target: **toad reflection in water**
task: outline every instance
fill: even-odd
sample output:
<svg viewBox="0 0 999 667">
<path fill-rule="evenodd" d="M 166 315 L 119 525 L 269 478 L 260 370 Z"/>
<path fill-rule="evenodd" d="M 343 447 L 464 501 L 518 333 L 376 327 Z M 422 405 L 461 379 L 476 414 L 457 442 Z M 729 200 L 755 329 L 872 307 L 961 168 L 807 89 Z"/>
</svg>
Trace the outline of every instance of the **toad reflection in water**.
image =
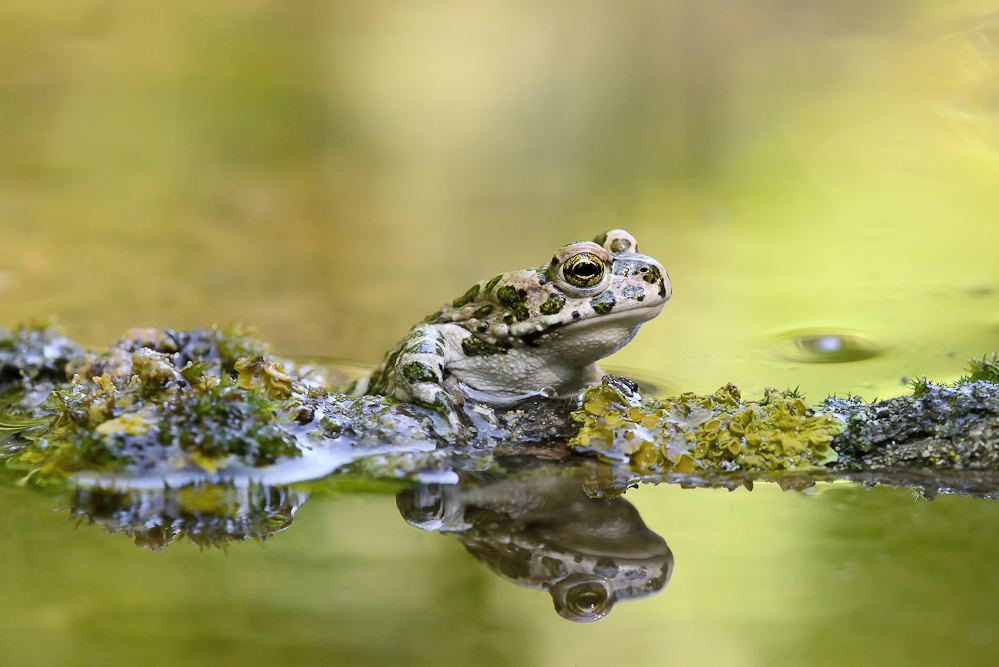
<svg viewBox="0 0 999 667">
<path fill-rule="evenodd" d="M 635 508 L 621 497 L 593 498 L 584 489 L 588 479 L 607 474 L 599 464 L 569 470 L 536 462 L 506 478 L 482 472 L 461 473 L 459 484 L 415 486 L 400 491 L 396 503 L 404 519 L 414 527 L 455 535 L 471 555 L 513 583 L 549 591 L 560 616 L 576 622 L 592 622 L 606 617 L 617 601 L 651 596 L 667 586 L 673 570 L 673 555 L 663 539 L 646 527 Z M 122 532 L 134 539 L 136 546 L 158 551 L 183 538 L 199 546 L 226 549 L 229 543 L 250 539 L 262 541 L 290 526 L 299 507 L 309 498 L 305 488 L 205 483 L 168 490 L 75 488 L 68 497 L 71 515 L 81 522 L 100 525 L 112 533 Z M 321 494 L 323 485 L 338 485 L 332 478 L 309 487 Z"/>
<path fill-rule="evenodd" d="M 451 486 L 431 485 L 404 490 L 397 497 L 397 506 L 408 524 L 453 535 L 464 544 L 469 553 L 503 577 L 521 585 L 549 591 L 557 612 L 565 619 L 586 624 L 606 617 L 617 601 L 651 596 L 667 586 L 673 570 L 673 555 L 663 539 L 646 527 L 636 509 L 622 498 L 592 498 L 585 493 L 583 479 L 569 474 L 546 474 L 503 478 L 464 474 L 459 484 Z"/>
</svg>

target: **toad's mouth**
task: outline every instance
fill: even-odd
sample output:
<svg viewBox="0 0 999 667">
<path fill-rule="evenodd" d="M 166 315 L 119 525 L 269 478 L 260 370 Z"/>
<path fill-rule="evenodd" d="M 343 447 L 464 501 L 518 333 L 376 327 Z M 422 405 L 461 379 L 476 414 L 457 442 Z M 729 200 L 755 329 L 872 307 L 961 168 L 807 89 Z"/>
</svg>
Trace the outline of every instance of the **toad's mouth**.
<svg viewBox="0 0 999 667">
<path fill-rule="evenodd" d="M 654 305 L 640 305 L 603 315 L 594 315 L 565 323 L 562 328 L 568 330 L 574 330 L 596 326 L 611 326 L 628 321 L 632 321 L 640 323 L 653 319 L 660 314 L 666 304 L 666 300 Z"/>
<path fill-rule="evenodd" d="M 520 336 L 528 346 L 536 346 L 541 339 L 557 332 L 561 335 L 571 333 L 575 334 L 584 332 L 590 329 L 604 329 L 611 330 L 628 326 L 636 327 L 658 316 L 667 302 L 663 301 L 654 305 L 633 307 L 604 315 L 593 315 L 579 319 L 555 324 L 543 329 L 523 332 Z"/>
<path fill-rule="evenodd" d="M 520 336 L 525 346 L 534 348 L 554 345 L 559 346 L 565 341 L 575 341 L 573 347 L 603 350 L 594 359 L 603 358 L 624 346 L 633 338 L 642 324 L 656 317 L 663 309 L 665 302 L 651 306 L 646 306 L 624 310 L 614 313 L 556 324 L 545 329 L 526 332 Z"/>
</svg>

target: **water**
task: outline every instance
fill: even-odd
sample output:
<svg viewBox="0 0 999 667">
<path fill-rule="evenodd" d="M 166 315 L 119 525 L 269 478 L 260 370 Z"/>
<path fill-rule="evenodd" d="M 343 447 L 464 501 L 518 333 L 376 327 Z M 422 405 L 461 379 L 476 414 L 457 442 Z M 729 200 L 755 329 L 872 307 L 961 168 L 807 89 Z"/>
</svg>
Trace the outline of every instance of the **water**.
<svg viewBox="0 0 999 667">
<path fill-rule="evenodd" d="M 706 392 L 732 380 L 751 398 L 768 386 L 797 387 L 810 398 L 849 391 L 870 398 L 905 394 L 910 378 L 955 379 L 967 359 L 999 348 L 996 178 L 999 173 L 999 22 L 992 2 L 767 3 L 476 3 L 179 3 L 56 2 L 0 4 L 0 325 L 57 315 L 71 337 L 102 347 L 130 326 L 194 327 L 242 319 L 282 354 L 376 361 L 412 324 L 486 275 L 543 263 L 560 244 L 626 227 L 671 272 L 674 299 L 609 365 L 642 370 L 670 389 Z M 0 482 L 1 664 L 238 664 L 311 663 L 599 664 L 608 662 L 698 664 L 982 663 L 995 655 L 997 511 L 990 501 L 942 497 L 927 503 L 907 491 L 835 485 L 808 496 L 760 484 L 751 493 L 641 486 L 624 496 L 674 553 L 672 579 L 657 596 L 622 603 L 597 624 L 574 625 L 557 616 L 546 593 L 503 580 L 467 554 L 459 540 L 406 525 L 390 492 L 315 494 L 297 510 L 293 524 L 264 543 L 232 543 L 227 554 L 182 542 L 154 553 L 95 526 L 76 527 L 57 497 Z"/>
</svg>

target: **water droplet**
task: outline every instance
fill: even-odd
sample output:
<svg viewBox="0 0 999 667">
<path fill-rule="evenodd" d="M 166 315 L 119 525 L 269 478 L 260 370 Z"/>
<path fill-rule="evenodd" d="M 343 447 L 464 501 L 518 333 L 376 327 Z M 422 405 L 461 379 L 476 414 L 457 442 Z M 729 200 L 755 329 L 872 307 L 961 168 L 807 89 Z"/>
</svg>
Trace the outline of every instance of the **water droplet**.
<svg viewBox="0 0 999 667">
<path fill-rule="evenodd" d="M 883 353 L 883 349 L 869 337 L 861 333 L 843 330 L 799 330 L 785 333 L 779 339 L 786 344 L 786 355 L 793 360 L 806 363 L 845 363 L 873 358 Z"/>
</svg>

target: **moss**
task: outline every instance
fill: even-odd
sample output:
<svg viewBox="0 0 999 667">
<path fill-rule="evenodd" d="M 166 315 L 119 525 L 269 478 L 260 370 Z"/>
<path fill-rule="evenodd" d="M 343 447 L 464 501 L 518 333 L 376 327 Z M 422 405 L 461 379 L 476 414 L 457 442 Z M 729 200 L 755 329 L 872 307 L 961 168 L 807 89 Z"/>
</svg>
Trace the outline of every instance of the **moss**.
<svg viewBox="0 0 999 667">
<path fill-rule="evenodd" d="M 958 380 L 958 384 L 965 384 L 977 381 L 983 381 L 995 383 L 999 383 L 999 355 L 992 353 L 991 356 L 987 355 L 980 360 L 976 359 L 969 359 L 967 367 L 968 374 Z"/>
<path fill-rule="evenodd" d="M 813 407 L 790 392 L 766 391 L 762 400 L 743 402 L 737 386 L 729 384 L 708 397 L 688 393 L 664 400 L 642 397 L 634 384 L 623 378 L 607 376 L 599 386 L 589 389 L 583 394 L 580 407 L 572 416 L 582 427 L 568 445 L 580 451 L 592 451 L 610 460 L 627 460 L 639 471 L 661 472 L 776 471 L 816 467 L 835 462 L 838 454 L 830 447 L 834 436 L 845 430 L 845 422 L 831 415 L 818 413 Z"/>
<path fill-rule="evenodd" d="M 929 390 L 930 384 L 924 375 L 919 378 L 914 380 L 910 384 L 913 391 L 913 398 L 920 398 L 925 395 Z"/>
<path fill-rule="evenodd" d="M 1 421 L 21 427 L 7 429 L 21 432 L 21 438 L 6 449 L 8 467 L 23 470 L 27 477 L 42 483 L 60 481 L 82 470 L 109 471 L 130 468 L 147 468 L 166 463 L 177 469 L 191 464 L 211 472 L 233 457 L 247 465 L 266 465 L 284 457 L 301 455 L 295 439 L 282 427 L 300 412 L 294 400 L 295 381 L 277 361 L 261 352 L 265 346 L 215 329 L 182 333 L 133 330 L 102 354 L 88 353 L 73 359 L 69 365 L 89 374 L 51 386 L 46 399 L 23 406 L 12 402 Z M 243 352 L 256 353 L 249 357 L 233 358 Z M 27 386 L 27 394 L 40 391 Z M 144 343 L 161 348 L 138 347 Z"/>
</svg>

